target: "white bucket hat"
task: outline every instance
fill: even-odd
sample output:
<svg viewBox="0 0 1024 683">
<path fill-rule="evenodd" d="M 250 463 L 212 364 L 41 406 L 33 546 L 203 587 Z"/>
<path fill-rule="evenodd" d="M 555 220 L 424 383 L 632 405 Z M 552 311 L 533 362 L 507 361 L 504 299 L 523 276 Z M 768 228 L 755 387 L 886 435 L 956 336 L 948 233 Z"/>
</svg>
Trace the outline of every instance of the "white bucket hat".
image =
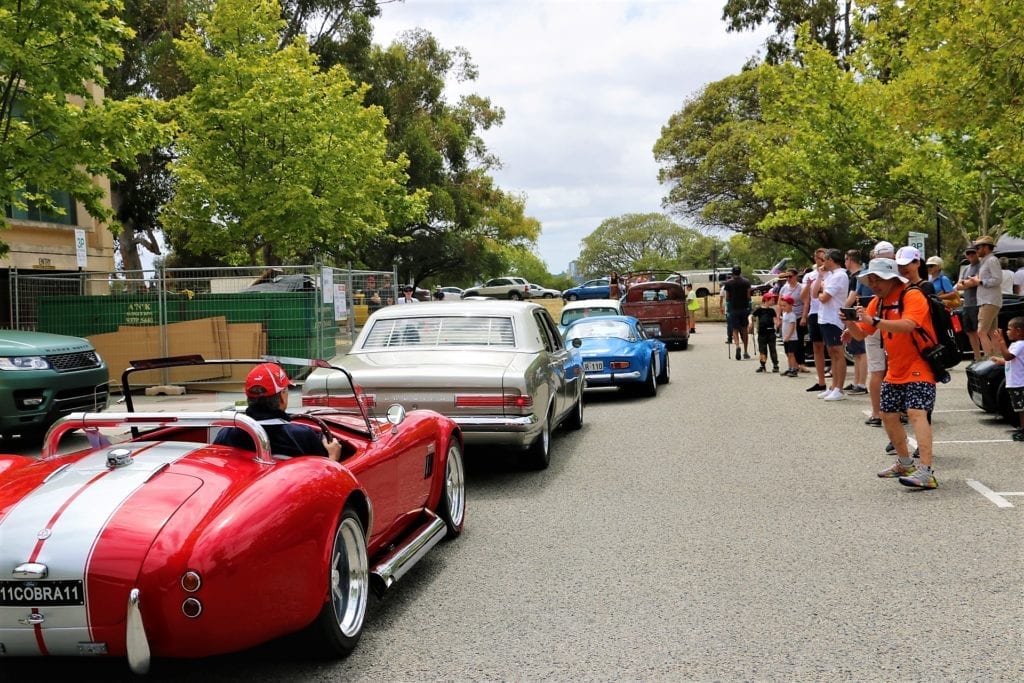
<svg viewBox="0 0 1024 683">
<path fill-rule="evenodd" d="M 870 261 L 867 269 L 858 274 L 858 279 L 866 283 L 868 276 L 873 275 L 886 280 L 895 278 L 906 284 L 908 280 L 899 274 L 898 268 L 895 260 L 887 258 L 875 258 Z"/>
</svg>

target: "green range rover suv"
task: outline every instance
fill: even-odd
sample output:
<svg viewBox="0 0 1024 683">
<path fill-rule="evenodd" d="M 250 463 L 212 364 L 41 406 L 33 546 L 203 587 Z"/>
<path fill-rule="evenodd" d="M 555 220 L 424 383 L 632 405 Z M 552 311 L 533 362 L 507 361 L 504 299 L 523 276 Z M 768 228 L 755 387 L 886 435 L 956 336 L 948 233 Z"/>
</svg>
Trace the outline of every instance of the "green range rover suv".
<svg viewBox="0 0 1024 683">
<path fill-rule="evenodd" d="M 109 383 L 107 366 L 87 340 L 76 337 L 16 330 L 0 330 L 0 436 L 8 437 L 18 435 L 27 439 L 39 438 L 52 423 L 66 414 L 77 411 L 100 411 L 107 407 Z"/>
</svg>

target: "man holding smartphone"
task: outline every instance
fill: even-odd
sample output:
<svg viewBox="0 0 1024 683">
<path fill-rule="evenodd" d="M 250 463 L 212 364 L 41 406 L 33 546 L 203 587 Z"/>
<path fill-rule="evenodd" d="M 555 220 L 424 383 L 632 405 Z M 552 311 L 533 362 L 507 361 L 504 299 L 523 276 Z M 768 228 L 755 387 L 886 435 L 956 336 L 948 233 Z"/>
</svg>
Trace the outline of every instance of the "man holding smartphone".
<svg viewBox="0 0 1024 683">
<path fill-rule="evenodd" d="M 827 401 L 838 401 L 846 398 L 843 388 L 846 377 L 846 361 L 842 336 L 844 324 L 839 311 L 844 305 L 849 291 L 849 278 L 847 272 L 842 266 L 844 254 L 838 249 L 828 249 L 825 254 L 817 299 L 820 305 L 818 311 L 818 322 L 823 340 L 831 362 L 831 386 L 817 395 Z"/>
</svg>

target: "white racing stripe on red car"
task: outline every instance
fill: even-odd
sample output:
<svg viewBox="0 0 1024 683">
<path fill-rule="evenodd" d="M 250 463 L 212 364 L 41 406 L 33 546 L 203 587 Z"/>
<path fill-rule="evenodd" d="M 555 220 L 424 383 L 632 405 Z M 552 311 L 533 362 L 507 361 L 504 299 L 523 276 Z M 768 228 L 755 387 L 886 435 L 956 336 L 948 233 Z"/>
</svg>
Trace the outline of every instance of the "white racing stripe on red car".
<svg viewBox="0 0 1024 683">
<path fill-rule="evenodd" d="M 15 567 L 26 562 L 40 562 L 48 567 L 47 581 L 83 580 L 97 539 L 111 517 L 154 473 L 206 445 L 134 443 L 115 446 L 134 450 L 132 464 L 113 469 L 107 469 L 106 456 L 110 448 L 103 448 L 84 458 L 43 484 L 17 504 L 0 523 L 0 567 Z M 87 593 L 83 606 L 15 607 L 0 607 L 0 641 L 9 655 L 78 655 L 79 642 L 90 641 Z M 34 628 L 22 623 L 33 611 L 42 615 L 45 620 Z M 0 580 L 9 581 L 11 576 L 0 576 Z"/>
</svg>

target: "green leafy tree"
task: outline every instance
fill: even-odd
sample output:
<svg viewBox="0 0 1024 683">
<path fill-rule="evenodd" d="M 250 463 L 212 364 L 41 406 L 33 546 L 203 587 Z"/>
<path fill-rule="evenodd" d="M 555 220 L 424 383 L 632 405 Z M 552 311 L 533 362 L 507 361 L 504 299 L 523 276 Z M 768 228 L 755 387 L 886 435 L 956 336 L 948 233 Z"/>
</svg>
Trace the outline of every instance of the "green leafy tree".
<svg viewBox="0 0 1024 683">
<path fill-rule="evenodd" d="M 377 268 L 397 266 L 404 277 L 417 281 L 439 277 L 463 281 L 509 272 L 506 245 L 525 248 L 533 245 L 540 231 L 539 222 L 524 215 L 525 199 L 505 192 L 496 186 L 489 172 L 498 164 L 480 136 L 482 132 L 501 124 L 505 113 L 485 98 L 471 93 L 452 103 L 443 97 L 447 84 L 476 80 L 477 70 L 464 48 L 444 49 L 430 33 L 420 30 L 407 33 L 386 48 L 374 48 L 367 77 L 371 87 L 366 99 L 382 108 L 389 121 L 387 132 L 392 156 L 403 154 L 409 159 L 409 186 L 430 192 L 425 218 L 409 222 L 392 222 L 387 233 L 353 247 L 353 260 Z"/>
<path fill-rule="evenodd" d="M 780 64 L 800 57 L 800 51 L 796 46 L 796 36 L 799 28 L 803 27 L 811 39 L 844 62 L 860 41 L 854 15 L 854 3 L 850 0 L 727 0 L 723 9 L 723 17 L 729 31 L 753 30 L 766 23 L 774 28 L 774 35 L 766 39 L 766 61 L 771 64 Z"/>
<path fill-rule="evenodd" d="M 928 186 L 945 222 L 955 227 L 963 238 L 1002 231 L 1024 234 L 1024 74 L 1024 42 L 1019 38 L 1024 19 L 1024 4 L 991 0 L 934 0 L 904 4 L 890 0 L 879 4 L 887 23 L 873 28 L 864 63 L 883 66 L 893 73 L 886 104 L 895 125 L 915 143 L 898 173 Z M 887 49 L 889 35 L 900 33 L 899 50 Z"/>
<path fill-rule="evenodd" d="M 615 271 L 621 273 L 652 268 L 663 269 L 679 268 L 685 251 L 705 237 L 697 231 L 680 226 L 667 216 L 659 213 L 629 214 L 604 220 L 596 229 L 582 240 L 582 248 L 576 263 L 578 271 L 587 277 L 597 277 Z"/>
<path fill-rule="evenodd" d="M 366 88 L 356 86 L 340 66 L 321 73 L 303 38 L 277 50 L 284 24 L 277 1 L 220 0 L 214 11 L 176 42 L 183 72 L 195 87 L 175 100 L 181 132 L 175 143 L 179 156 L 172 166 L 177 188 L 160 219 L 172 238 L 191 251 L 218 255 L 233 263 L 277 263 L 340 256 L 353 244 L 382 233 L 389 223 L 408 223 L 422 214 L 425 193 L 405 193 L 404 157 L 387 160 L 386 120 L 379 108 L 362 106 Z"/>
<path fill-rule="evenodd" d="M 654 156 L 659 165 L 659 181 L 669 189 L 662 205 L 672 213 L 707 228 L 718 228 L 744 233 L 756 232 L 760 222 L 770 209 L 770 204 L 756 195 L 753 190 L 754 172 L 751 167 L 752 149 L 762 131 L 758 71 L 751 70 L 709 84 L 688 101 L 680 112 L 672 115 L 654 147 Z"/>
<path fill-rule="evenodd" d="M 53 193 L 66 192 L 72 199 L 81 202 L 91 217 L 106 221 L 112 216 L 104 201 L 106 192 L 94 181 L 98 175 L 118 180 L 117 162 L 131 164 L 140 152 L 168 139 L 171 128 L 160 123 L 157 103 L 137 98 L 115 101 L 97 99 L 86 86 L 90 82 L 102 87 L 108 83 L 104 74 L 122 58 L 120 42 L 131 35 L 131 29 L 117 16 L 121 2 L 96 3 L 85 0 L 56 0 L 30 3 L 4 3 L 0 8 L 0 202 L 21 211 L 33 206 L 62 216 L 64 209 L 53 202 Z M 6 217 L 0 214 L 0 227 L 6 226 Z M 0 242 L 0 253 L 7 252 L 7 245 Z"/>
</svg>

